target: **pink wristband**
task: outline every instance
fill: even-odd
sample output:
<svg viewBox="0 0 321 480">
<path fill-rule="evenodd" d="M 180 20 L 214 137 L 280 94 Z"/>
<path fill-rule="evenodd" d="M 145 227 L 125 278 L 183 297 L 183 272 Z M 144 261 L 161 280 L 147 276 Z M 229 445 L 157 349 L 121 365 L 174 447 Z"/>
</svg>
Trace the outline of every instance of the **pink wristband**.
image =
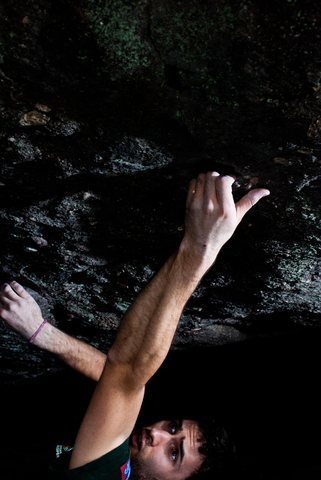
<svg viewBox="0 0 321 480">
<path fill-rule="evenodd" d="M 29 343 L 33 343 L 36 337 L 43 327 L 47 322 L 47 320 L 43 320 L 43 321 L 35 332 L 31 337 L 29 340 Z"/>
</svg>

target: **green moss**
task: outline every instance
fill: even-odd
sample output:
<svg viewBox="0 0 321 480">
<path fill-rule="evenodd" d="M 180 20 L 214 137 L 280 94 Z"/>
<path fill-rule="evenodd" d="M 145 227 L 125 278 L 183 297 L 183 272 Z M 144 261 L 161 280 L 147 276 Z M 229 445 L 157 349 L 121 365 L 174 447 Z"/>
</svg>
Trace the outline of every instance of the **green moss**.
<svg viewBox="0 0 321 480">
<path fill-rule="evenodd" d="M 215 86 L 215 82 L 208 68 L 208 60 L 216 49 L 215 40 L 221 33 L 230 33 L 234 31 L 239 12 L 235 13 L 230 5 L 204 5 L 200 8 L 199 2 L 194 0 L 184 2 L 168 1 L 150 6 L 147 1 L 132 2 L 125 0 L 87 0 L 87 13 L 98 42 L 104 51 L 112 79 L 137 76 L 145 76 L 147 71 L 151 76 L 155 67 L 155 59 L 161 63 L 172 65 L 192 73 L 197 72 L 192 82 L 198 83 L 199 87 L 211 92 Z M 213 94 L 216 104 L 218 95 Z M 156 74 L 162 75 L 162 68 Z"/>
<path fill-rule="evenodd" d="M 189 68 L 194 65 L 199 65 L 203 61 L 203 68 L 206 68 L 209 56 L 215 49 L 215 38 L 220 33 L 233 31 L 237 18 L 234 14 L 232 8 L 228 5 L 221 6 L 204 5 L 200 8 L 199 2 L 190 0 L 187 2 L 164 2 L 164 4 L 160 4 L 154 12 L 153 21 L 153 27 L 154 37 L 158 44 L 158 48 L 163 52 L 169 62 L 172 61 L 184 68 Z M 199 73 L 204 75 L 205 70 Z"/>
<path fill-rule="evenodd" d="M 124 76 L 133 77 L 137 72 L 147 68 L 151 65 L 152 59 L 150 45 L 143 39 L 142 32 L 142 20 L 139 9 L 135 9 L 135 4 L 124 0 L 90 0 L 88 3 L 88 14 L 92 27 L 96 34 L 97 40 L 99 44 L 104 50 L 109 67 L 111 67 L 110 74 L 112 79 L 116 79 Z"/>
</svg>

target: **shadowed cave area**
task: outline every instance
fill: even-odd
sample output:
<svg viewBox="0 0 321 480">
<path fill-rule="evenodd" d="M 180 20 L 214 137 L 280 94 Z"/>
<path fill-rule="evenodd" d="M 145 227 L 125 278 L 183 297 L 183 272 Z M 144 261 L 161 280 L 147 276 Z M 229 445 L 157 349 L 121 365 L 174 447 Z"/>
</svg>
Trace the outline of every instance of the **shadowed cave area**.
<svg viewBox="0 0 321 480">
<path fill-rule="evenodd" d="M 218 412 L 233 430 L 243 457 L 242 469 L 256 478 L 315 478 L 318 460 L 315 451 L 320 423 L 316 385 L 321 312 L 320 209 L 321 165 L 321 5 L 315 0 L 219 0 L 215 1 L 129 0 L 37 0 L 24 2 L 0 1 L 0 196 L 1 258 L 0 281 L 18 280 L 35 298 L 51 323 L 106 352 L 114 339 L 121 318 L 146 283 L 178 245 L 183 233 L 185 200 L 189 181 L 200 173 L 212 170 L 235 176 L 234 194 L 237 199 L 254 187 L 267 187 L 271 192 L 244 219 L 184 309 L 169 360 L 149 388 L 145 411 L 158 402 L 158 389 L 166 388 L 166 401 L 157 407 L 183 407 Z M 76 382 L 82 406 L 92 386 L 71 373 L 57 358 L 32 346 L 1 323 L 0 378 L 9 412 L 18 414 L 3 441 L 10 460 L 15 443 L 20 454 L 27 442 L 25 434 L 17 441 L 25 407 L 13 399 L 24 397 L 32 412 L 40 391 L 51 405 L 53 419 L 71 414 L 76 396 L 67 397 L 68 383 Z M 191 393 L 187 379 L 189 373 L 197 385 Z M 34 445 L 42 445 L 34 429 Z M 35 412 L 32 420 L 42 432 Z"/>
</svg>

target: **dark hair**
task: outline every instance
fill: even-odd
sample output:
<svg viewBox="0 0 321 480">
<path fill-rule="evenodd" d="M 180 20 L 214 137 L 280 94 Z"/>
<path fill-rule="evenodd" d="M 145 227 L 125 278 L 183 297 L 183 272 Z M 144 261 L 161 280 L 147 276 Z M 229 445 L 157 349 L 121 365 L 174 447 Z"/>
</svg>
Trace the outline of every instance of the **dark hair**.
<svg viewBox="0 0 321 480">
<path fill-rule="evenodd" d="M 165 415 L 160 417 L 158 416 L 140 418 L 136 425 L 141 427 L 147 424 L 151 424 L 164 419 L 172 420 L 173 418 L 177 420 L 182 420 L 186 419 L 193 420 L 197 423 L 204 437 L 204 443 L 199 448 L 199 452 L 205 456 L 205 460 L 197 471 L 189 476 L 187 480 L 226 480 L 235 479 L 236 459 L 236 449 L 228 430 L 220 423 L 212 417 L 203 417 L 191 415 L 186 412 L 186 415 L 172 416 Z M 157 477 L 146 476 L 141 472 L 137 475 L 136 468 L 133 463 L 133 478 L 137 477 L 150 480 L 157 480 Z"/>
<path fill-rule="evenodd" d="M 198 471 L 190 476 L 188 480 L 207 480 L 215 478 L 215 480 L 227 480 L 233 477 L 235 466 L 235 446 L 228 431 L 213 418 L 198 418 L 197 421 L 202 432 L 205 440 L 203 444 L 199 449 L 200 453 L 205 455 L 205 459 Z"/>
</svg>

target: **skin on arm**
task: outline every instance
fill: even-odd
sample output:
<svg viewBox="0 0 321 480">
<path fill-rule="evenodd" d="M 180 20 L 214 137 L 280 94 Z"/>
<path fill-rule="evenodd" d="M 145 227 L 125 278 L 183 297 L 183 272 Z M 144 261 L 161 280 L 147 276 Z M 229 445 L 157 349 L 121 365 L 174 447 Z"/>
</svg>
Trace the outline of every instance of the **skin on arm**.
<svg viewBox="0 0 321 480">
<path fill-rule="evenodd" d="M 107 355 L 91 345 L 80 340 L 62 331 L 50 323 L 46 323 L 34 340 L 33 344 L 42 349 L 54 354 L 71 368 L 75 370 L 94 381 L 98 381 L 105 365 Z M 43 317 L 40 308 L 32 296 L 17 281 L 13 281 L 8 284 L 4 284 L 0 292 L 0 317 L 12 328 L 26 339 L 30 339 L 33 334 L 43 321 Z M 139 295 L 131 307 L 132 314 L 140 315 L 141 321 L 148 322 L 161 295 L 167 276 L 168 269 L 174 259 L 170 258 L 164 266 Z"/>
<path fill-rule="evenodd" d="M 49 323 L 46 323 L 37 336 L 33 344 L 56 355 L 59 359 L 63 361 L 70 367 L 94 381 L 98 381 L 102 373 L 106 360 L 106 354 L 91 345 L 71 336 Z M 28 340 L 44 320 L 39 306 L 30 294 L 15 280 L 9 284 L 5 284 L 0 292 L 0 316 L 8 325 Z M 152 315 L 155 307 L 159 300 L 166 282 L 168 270 L 174 258 L 170 258 L 156 276 L 154 276 L 144 290 L 140 293 L 135 302 L 130 308 L 133 315 L 138 315 L 141 322 L 147 323 Z"/>
<path fill-rule="evenodd" d="M 52 353 L 56 354 L 58 358 L 66 363 L 66 364 L 94 381 L 98 381 L 103 370 L 106 360 L 106 355 L 94 347 L 63 332 L 51 324 L 47 322 L 36 336 L 33 344 Z M 43 317 L 40 308 L 32 296 L 17 282 L 14 281 L 9 284 L 5 284 L 0 292 L 0 315 L 5 322 L 25 338 L 29 340 L 43 321 Z"/>
<path fill-rule="evenodd" d="M 131 433 L 139 413 L 144 393 L 145 385 L 162 364 L 168 352 L 183 309 L 201 279 L 213 263 L 222 246 L 226 243 L 245 214 L 258 200 L 269 193 L 266 189 L 256 189 L 250 192 L 235 204 L 232 193 L 233 177 L 221 177 L 215 172 L 199 176 L 191 182 L 188 195 L 185 234 L 182 242 L 177 252 L 154 278 L 154 282 L 158 282 L 159 276 L 165 275 L 166 282 L 160 282 L 163 289 L 153 296 L 153 290 L 148 287 L 143 294 L 146 301 L 154 305 L 153 313 L 149 318 L 135 305 L 127 311 L 121 324 L 114 343 L 109 351 L 103 372 L 91 400 L 78 434 L 70 463 L 70 468 L 79 467 L 101 456 L 121 444 Z"/>
</svg>

